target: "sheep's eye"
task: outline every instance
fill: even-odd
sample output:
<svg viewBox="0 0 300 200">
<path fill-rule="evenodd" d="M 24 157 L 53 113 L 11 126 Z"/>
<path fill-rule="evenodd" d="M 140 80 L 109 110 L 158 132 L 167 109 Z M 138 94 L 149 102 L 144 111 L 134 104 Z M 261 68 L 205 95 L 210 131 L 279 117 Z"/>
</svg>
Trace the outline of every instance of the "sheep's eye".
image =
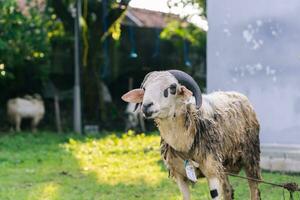
<svg viewBox="0 0 300 200">
<path fill-rule="evenodd" d="M 167 88 L 164 90 L 164 97 L 168 97 L 169 93 L 168 91 L 170 88 L 170 93 L 173 95 L 177 94 L 176 93 L 176 88 L 177 86 L 175 82 L 174 84 L 172 84 Z"/>
<path fill-rule="evenodd" d="M 174 95 L 176 94 L 176 90 L 177 86 L 175 82 L 174 84 L 171 84 L 170 87 L 170 93 Z"/>
</svg>

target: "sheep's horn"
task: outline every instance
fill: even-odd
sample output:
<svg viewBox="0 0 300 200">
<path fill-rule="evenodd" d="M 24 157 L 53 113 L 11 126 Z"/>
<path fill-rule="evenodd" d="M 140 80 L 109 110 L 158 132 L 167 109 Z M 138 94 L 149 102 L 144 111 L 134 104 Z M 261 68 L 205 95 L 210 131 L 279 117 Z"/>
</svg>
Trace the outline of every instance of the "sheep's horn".
<svg viewBox="0 0 300 200">
<path fill-rule="evenodd" d="M 202 103 L 202 98 L 201 91 L 198 85 L 194 79 L 188 74 L 182 71 L 178 70 L 168 70 L 168 72 L 169 72 L 177 79 L 179 83 L 183 85 L 193 93 L 193 96 L 195 96 L 196 103 L 196 107 L 199 108 L 201 107 Z"/>
</svg>

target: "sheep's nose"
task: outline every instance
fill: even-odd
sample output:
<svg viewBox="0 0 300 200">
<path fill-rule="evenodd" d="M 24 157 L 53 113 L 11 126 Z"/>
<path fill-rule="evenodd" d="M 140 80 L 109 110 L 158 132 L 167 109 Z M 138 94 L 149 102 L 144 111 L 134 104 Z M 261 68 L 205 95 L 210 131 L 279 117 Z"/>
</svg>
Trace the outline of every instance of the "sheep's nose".
<svg viewBox="0 0 300 200">
<path fill-rule="evenodd" d="M 142 112 L 147 116 L 149 116 L 153 113 L 150 111 L 149 112 L 149 108 L 153 105 L 153 102 L 148 103 L 144 104 L 143 104 L 142 108 Z"/>
</svg>

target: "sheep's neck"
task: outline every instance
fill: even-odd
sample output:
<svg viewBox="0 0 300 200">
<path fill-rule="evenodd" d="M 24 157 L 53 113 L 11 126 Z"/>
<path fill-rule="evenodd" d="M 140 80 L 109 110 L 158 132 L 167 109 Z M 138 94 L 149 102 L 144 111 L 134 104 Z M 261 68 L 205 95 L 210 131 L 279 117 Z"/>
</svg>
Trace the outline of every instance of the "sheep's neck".
<svg viewBox="0 0 300 200">
<path fill-rule="evenodd" d="M 188 152 L 193 144 L 195 132 L 195 129 L 193 129 L 185 127 L 185 115 L 182 113 L 176 113 L 176 115 L 172 117 L 161 119 L 156 120 L 157 125 L 160 132 L 161 136 L 165 141 L 167 143 L 176 150 L 182 152 Z"/>
</svg>

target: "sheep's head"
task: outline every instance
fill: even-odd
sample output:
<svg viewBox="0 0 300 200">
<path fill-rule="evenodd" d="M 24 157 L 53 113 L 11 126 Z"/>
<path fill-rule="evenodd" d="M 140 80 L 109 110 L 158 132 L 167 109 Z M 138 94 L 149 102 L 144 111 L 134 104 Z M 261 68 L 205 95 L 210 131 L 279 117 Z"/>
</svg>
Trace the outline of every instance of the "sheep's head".
<svg viewBox="0 0 300 200">
<path fill-rule="evenodd" d="M 190 99 L 194 94 L 196 101 L 196 106 L 199 108 L 201 105 L 202 100 L 201 93 L 199 87 L 193 79 L 187 74 L 181 71 L 175 70 L 170 70 L 168 71 L 157 71 L 151 72 L 145 76 L 144 80 L 141 86 L 141 88 L 132 90 L 123 95 L 122 98 L 124 101 L 128 102 L 141 104 L 141 108 L 143 113 L 146 118 L 165 118 L 171 116 L 173 116 L 177 108 Z"/>
</svg>

